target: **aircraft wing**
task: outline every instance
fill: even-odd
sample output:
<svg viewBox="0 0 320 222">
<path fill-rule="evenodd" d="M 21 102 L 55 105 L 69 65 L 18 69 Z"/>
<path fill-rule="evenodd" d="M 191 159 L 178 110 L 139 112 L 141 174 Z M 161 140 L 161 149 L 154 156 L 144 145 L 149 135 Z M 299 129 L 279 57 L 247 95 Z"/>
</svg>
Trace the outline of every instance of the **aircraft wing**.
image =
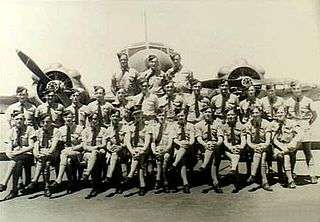
<svg viewBox="0 0 320 222">
<path fill-rule="evenodd" d="M 14 96 L 0 96 L 0 114 L 6 113 L 5 112 L 8 106 L 18 101 L 18 99 Z"/>
</svg>

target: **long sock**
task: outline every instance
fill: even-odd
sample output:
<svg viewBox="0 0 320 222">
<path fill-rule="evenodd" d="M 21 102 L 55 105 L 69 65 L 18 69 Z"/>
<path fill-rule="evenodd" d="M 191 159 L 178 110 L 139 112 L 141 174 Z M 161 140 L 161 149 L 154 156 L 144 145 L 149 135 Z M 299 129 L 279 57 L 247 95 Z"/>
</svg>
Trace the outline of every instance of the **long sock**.
<svg viewBox="0 0 320 222">
<path fill-rule="evenodd" d="M 136 170 L 139 163 L 139 161 L 137 160 L 132 159 L 130 171 L 127 177 L 130 178 L 132 178 L 134 174 L 134 173 Z"/>
<path fill-rule="evenodd" d="M 97 159 L 97 153 L 96 151 L 92 151 L 92 152 L 88 161 L 88 163 L 86 173 L 88 175 L 90 175 L 93 169 Z"/>
<path fill-rule="evenodd" d="M 267 178 L 266 171 L 267 171 L 266 156 L 266 152 L 263 152 L 261 159 L 261 170 L 262 184 L 268 183 Z"/>
<path fill-rule="evenodd" d="M 118 158 L 118 154 L 116 153 L 112 153 L 111 155 L 109 169 L 108 167 L 107 173 L 107 177 L 110 178 L 111 178 L 116 167 L 117 162 Z"/>
<path fill-rule="evenodd" d="M 254 176 L 256 175 L 258 167 L 259 167 L 259 165 L 261 158 L 261 154 L 257 153 L 254 153 L 252 164 L 251 169 L 251 175 Z"/>
<path fill-rule="evenodd" d="M 188 185 L 187 174 L 187 169 L 185 165 L 184 164 L 181 168 L 181 176 L 183 183 L 183 185 Z"/>
<path fill-rule="evenodd" d="M 240 159 L 240 155 L 238 154 L 231 154 L 231 170 L 232 170 L 236 171 L 237 169 L 238 164 Z"/>
<path fill-rule="evenodd" d="M 211 178 L 213 182 L 213 184 L 218 184 L 217 172 L 216 159 L 214 158 L 212 159 L 211 170 Z"/>
<path fill-rule="evenodd" d="M 162 174 L 161 170 L 162 172 L 161 165 L 161 161 L 159 160 L 156 161 L 157 168 L 156 179 L 157 181 L 161 180 L 161 172 Z"/>
<path fill-rule="evenodd" d="M 201 165 L 202 168 L 206 168 L 211 158 L 213 151 L 205 150 L 204 156 L 204 160 L 202 164 Z"/>
<path fill-rule="evenodd" d="M 12 175 L 16 165 L 16 162 L 14 161 L 10 161 L 8 165 L 8 169 L 7 170 L 4 178 L 1 184 L 6 185 L 7 185 L 10 179 L 11 175 Z"/>
<path fill-rule="evenodd" d="M 43 168 L 43 163 L 38 161 L 36 164 L 35 172 L 34 176 L 32 180 L 32 182 L 38 182 L 39 178 L 41 174 L 41 172 Z"/>
<path fill-rule="evenodd" d="M 67 161 L 67 157 L 68 159 L 67 155 L 61 154 L 60 156 L 60 160 L 59 171 L 58 175 L 55 181 L 58 183 L 61 183 L 63 178 L 64 173 L 66 169 Z"/>
<path fill-rule="evenodd" d="M 146 187 L 144 175 L 144 173 L 143 169 L 139 169 L 139 175 L 140 187 Z"/>
<path fill-rule="evenodd" d="M 178 167 L 178 165 L 184 156 L 186 152 L 186 149 L 179 147 L 181 148 L 177 151 L 174 163 L 172 165 L 176 167 L 177 165 Z"/>
</svg>

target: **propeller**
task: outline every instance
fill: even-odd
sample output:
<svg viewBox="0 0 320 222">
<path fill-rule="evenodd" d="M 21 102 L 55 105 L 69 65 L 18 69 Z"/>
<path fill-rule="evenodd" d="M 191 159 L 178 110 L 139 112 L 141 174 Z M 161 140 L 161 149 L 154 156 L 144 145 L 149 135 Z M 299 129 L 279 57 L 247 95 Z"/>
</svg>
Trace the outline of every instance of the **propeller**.
<svg viewBox="0 0 320 222">
<path fill-rule="evenodd" d="M 40 82 L 46 85 L 50 82 L 52 81 L 39 67 L 32 59 L 21 51 L 20 50 L 16 50 L 17 55 L 30 71 L 38 77 Z M 65 107 L 69 106 L 71 103 L 70 99 L 66 96 L 64 92 L 60 90 L 58 90 L 57 93 L 57 95 L 59 99 Z"/>
</svg>

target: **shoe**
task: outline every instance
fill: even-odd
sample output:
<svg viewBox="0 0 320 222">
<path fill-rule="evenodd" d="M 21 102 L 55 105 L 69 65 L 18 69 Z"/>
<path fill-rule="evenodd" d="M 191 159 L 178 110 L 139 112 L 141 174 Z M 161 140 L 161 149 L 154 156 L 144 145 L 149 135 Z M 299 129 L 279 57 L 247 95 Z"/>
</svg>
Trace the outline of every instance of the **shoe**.
<svg viewBox="0 0 320 222">
<path fill-rule="evenodd" d="M 311 179 L 311 184 L 317 184 L 318 182 L 318 180 L 316 176 L 312 176 Z"/>
<path fill-rule="evenodd" d="M 5 197 L 3 200 L 9 200 L 14 198 L 18 196 L 18 191 L 10 191 L 10 193 L 6 196 Z"/>
<path fill-rule="evenodd" d="M 288 188 L 291 189 L 295 189 L 296 187 L 296 185 L 294 181 L 292 181 L 288 184 Z"/>
<path fill-rule="evenodd" d="M 24 190 L 25 189 L 25 185 L 23 183 L 19 183 L 17 189 L 20 190 Z"/>
<path fill-rule="evenodd" d="M 115 192 L 117 193 L 115 194 L 122 194 L 123 192 L 123 190 L 120 185 L 119 187 L 117 187 Z"/>
<path fill-rule="evenodd" d="M 21 190 L 21 193 L 24 194 L 31 194 L 36 189 L 37 183 L 36 182 L 32 182 L 26 187 L 24 188 L 26 189 Z"/>
<path fill-rule="evenodd" d="M 50 187 L 48 187 L 51 192 L 55 191 L 60 184 L 55 181 L 48 186 Z"/>
<path fill-rule="evenodd" d="M 172 165 L 168 168 L 168 172 L 171 173 L 176 173 L 177 171 L 177 167 L 173 165 Z"/>
<path fill-rule="evenodd" d="M 212 186 L 213 190 L 217 193 L 223 193 L 223 191 L 218 184 L 213 184 Z"/>
<path fill-rule="evenodd" d="M 48 188 L 45 188 L 44 192 L 44 196 L 47 197 L 51 197 L 52 194 Z"/>
<path fill-rule="evenodd" d="M 82 180 L 86 182 L 90 180 L 89 179 L 90 175 L 84 173 L 82 177 Z"/>
<path fill-rule="evenodd" d="M 267 191 L 272 191 L 274 190 L 270 187 L 268 183 L 264 183 L 263 185 L 262 183 L 262 188 Z"/>
<path fill-rule="evenodd" d="M 103 184 L 108 185 L 111 183 L 111 178 L 107 177 L 102 181 Z"/>
<path fill-rule="evenodd" d="M 183 188 L 183 193 L 190 194 L 191 192 L 190 193 L 190 188 L 188 184 L 186 185 L 184 185 Z"/>
<path fill-rule="evenodd" d="M 161 181 L 160 180 L 156 180 L 154 188 L 156 190 L 158 190 L 162 187 L 160 185 Z"/>
<path fill-rule="evenodd" d="M 122 189 L 124 189 L 129 186 L 130 182 L 131 182 L 132 178 L 126 177 L 121 181 L 121 185 Z"/>
<path fill-rule="evenodd" d="M 164 185 L 163 190 L 164 193 L 170 193 L 170 190 L 168 185 Z"/>
<path fill-rule="evenodd" d="M 292 176 L 294 180 L 297 178 L 297 174 L 296 173 L 292 173 Z"/>
<path fill-rule="evenodd" d="M 7 188 L 7 186 L 2 184 L 0 184 L 0 192 L 2 192 L 6 190 Z"/>
<path fill-rule="evenodd" d="M 251 175 L 247 180 L 247 183 L 250 184 L 254 183 L 254 180 L 255 182 L 254 176 Z"/>
<path fill-rule="evenodd" d="M 145 196 L 146 192 L 146 188 L 144 187 L 140 187 L 138 195 L 141 196 Z"/>
<path fill-rule="evenodd" d="M 86 199 L 91 199 L 92 197 L 96 197 L 98 194 L 98 192 L 94 187 L 90 192 L 85 198 Z"/>
</svg>

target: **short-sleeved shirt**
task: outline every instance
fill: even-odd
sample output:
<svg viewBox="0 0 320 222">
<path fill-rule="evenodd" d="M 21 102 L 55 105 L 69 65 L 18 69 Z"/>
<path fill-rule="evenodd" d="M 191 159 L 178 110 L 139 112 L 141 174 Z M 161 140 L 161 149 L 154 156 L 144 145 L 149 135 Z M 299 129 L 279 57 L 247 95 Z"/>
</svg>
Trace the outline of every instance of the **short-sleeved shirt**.
<svg viewBox="0 0 320 222">
<path fill-rule="evenodd" d="M 119 124 L 118 128 L 119 132 L 119 143 L 121 144 L 117 144 L 116 138 L 115 134 L 116 135 L 115 127 L 111 124 L 107 129 L 106 134 L 106 138 L 109 143 L 110 141 L 112 145 L 123 145 L 124 143 L 124 139 L 126 131 L 126 126 L 124 124 L 120 123 Z"/>
<path fill-rule="evenodd" d="M 238 120 L 234 126 L 232 126 L 227 123 L 224 123 L 221 127 L 222 134 L 224 138 L 225 139 L 229 142 L 227 143 L 231 143 L 233 142 L 234 145 L 240 145 L 241 143 L 241 137 L 245 135 L 246 135 L 246 130 L 245 125 L 244 125 L 239 121 Z M 232 127 L 234 128 L 234 141 L 231 141 L 232 139 Z"/>
<path fill-rule="evenodd" d="M 184 92 L 189 91 L 192 89 L 191 82 L 190 82 L 193 78 L 193 72 L 185 68 L 182 65 L 177 69 L 173 67 L 166 71 L 166 77 L 168 80 L 172 80 L 174 83 L 176 88 L 180 91 Z"/>
<path fill-rule="evenodd" d="M 84 144 L 88 146 L 92 146 L 92 139 L 94 135 L 93 128 L 89 127 L 85 127 L 81 134 L 81 139 Z M 99 131 L 96 137 L 96 144 L 97 146 L 102 145 L 105 140 L 106 142 L 107 133 L 107 129 L 103 127 L 101 127 L 100 126 Z"/>
<path fill-rule="evenodd" d="M 208 125 L 209 123 L 204 120 L 202 120 L 196 124 L 195 125 L 195 137 L 197 137 L 201 136 L 203 140 L 203 141 L 208 142 L 209 140 L 209 134 L 208 129 L 209 131 Z M 219 136 L 222 137 L 222 132 L 220 127 L 220 123 L 218 121 L 214 121 L 210 124 L 210 128 L 212 140 L 210 141 L 214 141 L 217 142 Z"/>
<path fill-rule="evenodd" d="M 185 136 L 186 136 L 185 140 L 190 140 L 190 139 L 195 137 L 195 132 L 194 125 L 190 123 L 187 123 L 184 125 L 185 129 Z M 182 137 L 182 126 L 176 122 L 172 125 L 173 129 L 172 127 L 174 134 L 174 138 L 180 141 L 183 140 Z"/>
<path fill-rule="evenodd" d="M 85 125 L 85 120 L 87 111 L 86 110 L 86 106 L 85 106 L 81 104 L 79 105 L 81 106 L 77 106 L 74 104 L 72 104 L 65 109 L 71 111 L 75 116 L 76 114 L 76 110 L 78 114 L 78 122 L 75 123 L 78 125 L 86 126 Z"/>
<path fill-rule="evenodd" d="M 173 96 L 169 98 L 169 97 L 167 94 L 159 98 L 159 108 L 161 108 L 165 110 L 166 111 L 167 119 L 174 119 L 176 115 L 175 110 L 174 102 L 176 99 L 180 99 L 178 100 L 182 101 L 182 108 L 186 107 L 185 106 L 185 102 L 182 96 L 178 94 L 174 94 Z"/>
<path fill-rule="evenodd" d="M 56 128 L 52 126 L 46 130 L 42 129 L 44 128 L 39 128 L 36 132 L 37 141 L 39 141 L 39 148 L 49 149 L 52 145 L 54 140 L 58 138 L 60 138 L 59 130 Z"/>
<path fill-rule="evenodd" d="M 50 105 L 48 103 L 44 103 L 40 105 L 39 105 L 36 110 L 35 115 L 36 118 L 39 118 L 41 115 L 46 113 L 51 115 L 53 123 L 54 123 L 55 127 L 59 127 L 63 125 L 63 120 L 62 115 L 65 109 L 64 106 L 58 103 L 56 103 L 52 106 L 48 106 Z"/>
<path fill-rule="evenodd" d="M 199 95 L 197 99 L 198 103 L 198 109 L 199 113 L 198 114 L 198 118 L 196 115 L 196 97 L 194 93 L 188 94 L 186 93 L 182 96 L 184 96 L 184 100 L 186 103 L 187 108 L 188 106 L 188 113 L 187 120 L 188 122 L 195 123 L 199 122 L 202 118 L 201 107 L 202 107 L 201 96 Z"/>
<path fill-rule="evenodd" d="M 116 94 L 117 91 L 122 88 L 125 89 L 128 94 L 132 96 L 137 94 L 139 92 L 138 81 L 138 72 L 133 68 L 129 68 L 124 70 L 120 69 L 122 70 L 113 74 L 111 81 L 111 89 L 114 94 Z"/>
<path fill-rule="evenodd" d="M 215 114 L 218 115 L 223 115 L 223 114 L 227 108 L 235 108 L 239 106 L 239 100 L 237 96 L 231 93 L 227 98 L 224 98 L 221 94 L 215 95 L 217 96 L 212 97 L 211 102 L 212 106 L 215 110 Z M 225 100 L 225 107 L 223 111 L 223 103 Z"/>
<path fill-rule="evenodd" d="M 143 147 L 145 145 L 145 141 L 146 135 L 151 134 L 150 126 L 144 124 L 141 126 L 140 124 L 139 129 L 139 133 L 138 138 L 137 147 Z M 136 127 L 135 123 L 131 123 L 131 124 L 127 126 L 126 131 L 126 133 L 130 134 L 131 138 L 130 139 L 132 146 L 134 145 L 133 142 L 135 138 L 135 133 Z"/>
<path fill-rule="evenodd" d="M 20 146 L 29 146 L 31 140 L 35 141 L 36 140 L 36 136 L 34 128 L 30 126 L 27 126 L 20 129 L 19 129 L 16 127 L 11 128 L 8 133 L 8 136 L 5 142 L 12 150 L 15 150 L 19 148 L 19 144 L 20 142 Z"/>
<path fill-rule="evenodd" d="M 294 119 L 298 119 L 309 120 L 312 116 L 312 110 L 315 110 L 313 100 L 305 96 L 304 95 L 299 103 L 298 110 L 296 107 L 296 103 L 297 101 L 293 97 L 289 98 L 286 102 L 286 106 L 288 110 L 288 118 Z"/>
<path fill-rule="evenodd" d="M 78 125 L 74 125 L 70 128 L 71 138 L 71 145 L 73 146 L 78 145 L 82 142 L 81 139 L 81 134 L 83 130 L 83 127 Z M 57 129 L 59 130 L 58 137 L 57 139 L 65 143 L 67 142 L 67 126 L 65 125 Z"/>
<path fill-rule="evenodd" d="M 286 121 L 280 123 L 279 121 L 272 121 L 271 126 L 272 131 L 273 135 L 273 138 L 277 138 L 280 142 L 285 143 L 290 143 L 292 140 L 300 131 L 301 130 L 299 125 L 298 125 L 297 121 L 288 119 L 284 120 Z"/>
<path fill-rule="evenodd" d="M 255 107 L 260 107 L 260 108 L 262 107 L 262 103 L 260 99 L 256 97 L 254 101 L 250 101 L 247 99 L 246 99 L 242 101 L 241 101 L 239 105 L 241 114 L 246 115 L 250 114 Z"/>
<path fill-rule="evenodd" d="M 261 120 L 261 123 L 259 129 L 259 142 L 255 142 L 254 140 L 256 132 L 256 126 L 254 126 L 253 119 L 252 119 L 245 124 L 246 130 L 247 135 L 251 136 L 252 140 L 251 138 L 252 143 L 262 143 L 266 142 L 266 137 L 267 133 L 271 133 L 272 131 L 271 125 L 270 122 L 264 119 Z"/>
<path fill-rule="evenodd" d="M 105 124 L 109 124 L 110 120 L 109 118 L 110 114 L 111 111 L 113 107 L 111 103 L 107 102 L 106 102 L 102 105 L 100 105 L 101 109 L 102 118 L 103 118 L 102 122 Z M 96 100 L 87 105 L 86 109 L 87 113 L 87 115 L 90 115 L 90 113 L 97 113 L 98 111 L 98 101 Z"/>
<path fill-rule="evenodd" d="M 166 81 L 166 76 L 165 74 L 161 69 L 158 74 L 155 74 L 153 70 L 151 69 L 149 69 L 139 74 L 139 77 L 140 81 L 147 79 L 151 88 L 148 90 L 152 93 L 158 96 L 159 97 L 164 95 L 164 91 L 163 86 L 165 85 Z"/>
<path fill-rule="evenodd" d="M 160 141 L 157 141 L 159 136 L 161 125 L 160 123 L 154 123 L 156 124 L 152 124 L 149 128 L 151 132 L 150 133 L 152 137 L 152 141 L 156 143 L 156 145 L 161 147 L 165 147 L 168 145 L 169 141 L 173 139 L 175 135 L 174 134 L 172 127 L 172 125 L 165 123 L 163 123 L 162 135 L 161 136 Z"/>
<path fill-rule="evenodd" d="M 8 122 L 11 127 L 13 126 L 13 120 L 12 115 L 13 113 L 19 111 L 20 113 L 23 109 L 23 113 L 25 117 L 26 121 L 25 123 L 30 126 L 34 126 L 35 120 L 34 122 L 36 108 L 34 105 L 29 102 L 26 101 L 25 103 L 17 102 L 8 106 L 7 110 L 6 111 L 6 117 Z"/>
<path fill-rule="evenodd" d="M 275 115 L 276 110 L 280 107 L 283 106 L 285 102 L 283 98 L 279 97 L 275 97 L 274 100 L 275 101 L 271 101 L 268 96 L 266 96 L 261 99 L 261 103 L 262 109 L 265 114 L 269 120 L 273 120 Z"/>
<path fill-rule="evenodd" d="M 144 115 L 149 116 L 156 116 L 159 105 L 159 101 L 158 97 L 154 94 L 150 93 L 147 93 L 145 96 L 141 105 L 141 109 L 142 109 Z M 134 96 L 128 98 L 130 106 L 131 107 L 135 105 L 138 105 L 141 100 L 143 96 L 143 93 L 139 93 L 138 95 Z"/>
</svg>

